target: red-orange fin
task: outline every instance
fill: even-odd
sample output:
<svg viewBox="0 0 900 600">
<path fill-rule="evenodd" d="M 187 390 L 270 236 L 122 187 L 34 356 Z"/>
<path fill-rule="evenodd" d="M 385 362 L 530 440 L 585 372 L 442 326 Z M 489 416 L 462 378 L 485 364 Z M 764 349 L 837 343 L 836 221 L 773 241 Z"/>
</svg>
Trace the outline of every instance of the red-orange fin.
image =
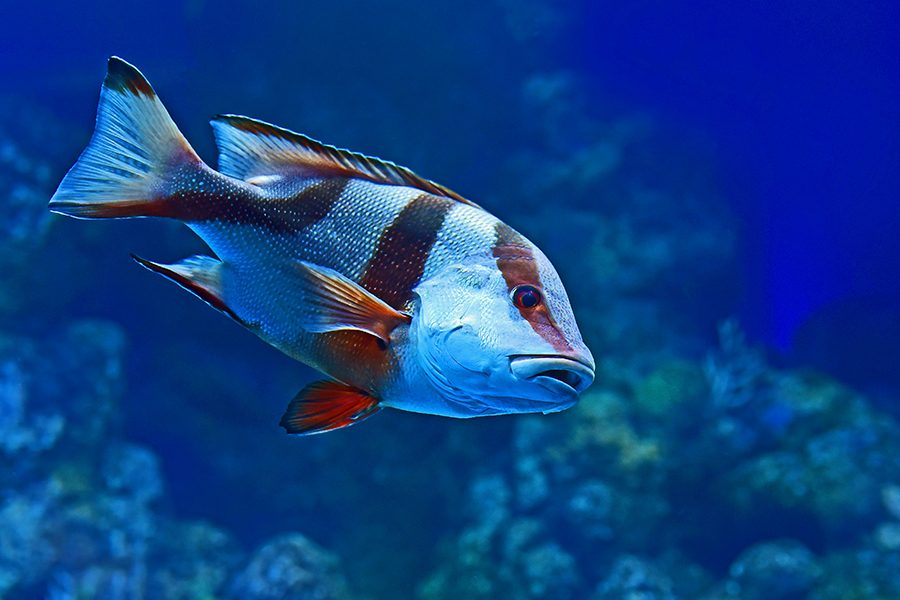
<svg viewBox="0 0 900 600">
<path fill-rule="evenodd" d="M 475 206 L 473 202 L 443 186 L 419 176 L 409 169 L 387 161 L 327 145 L 303 135 L 258 120 L 236 115 L 219 115 L 211 121 L 220 153 L 218 169 L 224 174 L 250 182 L 259 177 L 293 174 L 312 176 L 341 176 L 363 179 L 379 183 L 414 187 L 431 194 L 445 197 Z"/>
<path fill-rule="evenodd" d="M 142 258 L 132 254 L 132 258 L 142 266 L 169 279 L 201 299 L 214 308 L 224 313 L 239 323 L 244 324 L 241 320 L 225 302 L 223 298 L 223 262 L 208 256 L 194 256 L 174 264 L 160 264 Z"/>
<path fill-rule="evenodd" d="M 334 270 L 304 261 L 296 261 L 295 268 L 297 283 L 303 291 L 305 297 L 306 319 L 302 326 L 308 331 L 318 333 L 342 330 L 359 330 L 370 334 L 378 338 L 384 347 L 389 343 L 391 331 L 400 324 L 410 322 L 410 316 L 393 308 L 358 284 Z"/>
<path fill-rule="evenodd" d="M 308 435 L 325 432 L 349 426 L 365 419 L 380 410 L 379 401 L 364 391 L 335 381 L 318 381 L 309 385 L 299 392 L 289 405 L 280 422 L 281 426 L 290 434 Z"/>
<path fill-rule="evenodd" d="M 50 211 L 78 218 L 117 218 L 143 216 L 173 216 L 172 206 L 164 200 L 170 191 L 172 174 L 176 169 L 201 170 L 205 168 L 199 158 L 182 135 L 146 79 L 137 69 L 120 58 L 112 57 L 109 61 L 107 75 L 102 86 L 94 133 L 88 145 L 60 184 L 49 205 Z"/>
</svg>

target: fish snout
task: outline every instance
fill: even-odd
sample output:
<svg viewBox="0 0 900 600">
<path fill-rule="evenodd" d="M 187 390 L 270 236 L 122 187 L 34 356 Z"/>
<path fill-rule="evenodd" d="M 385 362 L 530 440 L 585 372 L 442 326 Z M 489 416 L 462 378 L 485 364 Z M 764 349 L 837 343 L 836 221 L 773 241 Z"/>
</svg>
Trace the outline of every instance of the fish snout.
<svg viewBox="0 0 900 600">
<path fill-rule="evenodd" d="M 514 376 L 519 379 L 533 382 L 556 394 L 572 396 L 580 394 L 590 386 L 594 379 L 594 365 L 592 359 L 579 359 L 556 355 L 518 355 L 510 358 L 510 368 Z"/>
</svg>

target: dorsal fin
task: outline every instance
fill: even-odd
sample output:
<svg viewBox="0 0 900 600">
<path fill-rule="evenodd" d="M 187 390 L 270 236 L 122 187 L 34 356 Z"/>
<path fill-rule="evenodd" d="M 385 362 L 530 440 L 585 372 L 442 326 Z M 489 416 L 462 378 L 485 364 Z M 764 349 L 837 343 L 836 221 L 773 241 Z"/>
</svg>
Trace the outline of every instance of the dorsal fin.
<svg viewBox="0 0 900 600">
<path fill-rule="evenodd" d="M 219 171 L 229 176 L 248 181 L 273 176 L 302 174 L 317 175 L 339 175 L 364 179 L 378 183 L 407 186 L 420 189 L 428 193 L 453 199 L 473 206 L 477 205 L 449 189 L 417 175 L 409 169 L 387 161 L 327 145 L 300 134 L 258 120 L 236 115 L 219 115 L 211 121 L 219 151 Z"/>
</svg>

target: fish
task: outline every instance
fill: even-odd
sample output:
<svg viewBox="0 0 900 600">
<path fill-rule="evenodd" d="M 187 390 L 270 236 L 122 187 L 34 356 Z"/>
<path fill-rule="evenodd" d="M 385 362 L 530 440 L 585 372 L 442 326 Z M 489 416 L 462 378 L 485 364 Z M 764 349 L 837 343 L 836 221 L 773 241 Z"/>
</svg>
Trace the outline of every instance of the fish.
<svg viewBox="0 0 900 600">
<path fill-rule="evenodd" d="M 327 145 L 295 132 L 243 116 L 222 114 L 210 120 L 219 154 L 215 171 L 190 147 L 145 77 L 127 61 L 111 56 L 101 90 L 95 128 L 89 142 L 48 203 L 52 212 L 80 219 L 156 217 L 181 221 L 205 242 L 211 253 L 167 264 L 132 255 L 138 264 L 176 283 L 289 356 L 321 372 L 326 378 L 306 385 L 289 404 L 279 424 L 290 434 L 311 435 L 351 426 L 386 408 L 458 418 L 523 413 L 554 413 L 573 406 L 594 379 L 595 360 L 583 340 L 561 279 L 548 258 L 529 240 L 476 203 L 395 163 Z"/>
</svg>

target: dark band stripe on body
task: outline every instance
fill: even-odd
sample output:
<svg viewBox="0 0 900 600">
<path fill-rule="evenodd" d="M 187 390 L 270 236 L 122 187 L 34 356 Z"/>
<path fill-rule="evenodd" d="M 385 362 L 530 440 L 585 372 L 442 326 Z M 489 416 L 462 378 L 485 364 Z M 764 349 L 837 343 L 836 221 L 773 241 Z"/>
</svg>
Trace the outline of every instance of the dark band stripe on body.
<svg viewBox="0 0 900 600">
<path fill-rule="evenodd" d="M 360 281 L 362 286 L 398 310 L 404 309 L 423 273 L 427 259 L 449 211 L 458 204 L 456 201 L 426 193 L 413 198 L 382 233 L 377 243 L 372 257 L 367 264 Z"/>
<path fill-rule="evenodd" d="M 215 221 L 228 223 L 259 226 L 277 234 L 296 234 L 324 218 L 339 199 L 351 180 L 343 177 L 329 177 L 311 184 L 296 194 L 282 198 L 256 198 L 252 193 L 222 176 L 204 178 L 205 190 L 191 188 L 175 192 L 164 202 L 167 209 L 163 215 L 189 222 Z"/>
<path fill-rule="evenodd" d="M 495 240 L 493 250 L 493 255 L 510 292 L 518 285 L 527 284 L 542 288 L 537 262 L 530 243 L 522 236 L 506 224 L 498 222 L 495 227 Z M 536 307 L 528 309 L 522 308 L 518 309 L 522 317 L 527 320 L 533 329 L 558 352 L 569 352 L 574 350 L 560 331 L 545 301 Z"/>
</svg>

